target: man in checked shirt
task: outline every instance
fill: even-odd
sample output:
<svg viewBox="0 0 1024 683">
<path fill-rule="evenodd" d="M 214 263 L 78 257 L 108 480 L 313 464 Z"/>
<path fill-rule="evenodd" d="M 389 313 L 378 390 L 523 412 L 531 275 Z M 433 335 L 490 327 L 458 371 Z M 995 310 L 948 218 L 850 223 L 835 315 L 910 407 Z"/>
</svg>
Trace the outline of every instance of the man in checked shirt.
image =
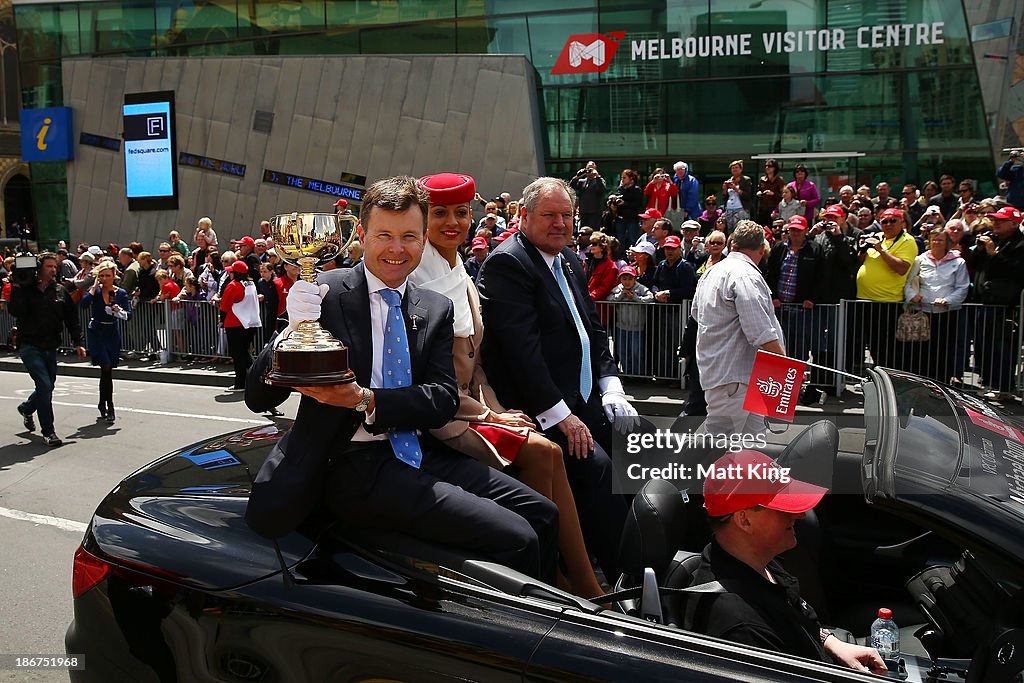
<svg viewBox="0 0 1024 683">
<path fill-rule="evenodd" d="M 697 323 L 696 356 L 707 403 L 707 417 L 703 430 L 711 434 L 761 434 L 765 428 L 764 418 L 744 411 L 743 404 L 757 349 L 785 355 L 783 333 L 774 312 L 771 292 L 758 266 L 767 249 L 763 227 L 752 221 L 740 220 L 731 236 L 732 247 L 727 258 L 706 273 L 699 282 L 692 306 L 692 313 Z"/>
</svg>

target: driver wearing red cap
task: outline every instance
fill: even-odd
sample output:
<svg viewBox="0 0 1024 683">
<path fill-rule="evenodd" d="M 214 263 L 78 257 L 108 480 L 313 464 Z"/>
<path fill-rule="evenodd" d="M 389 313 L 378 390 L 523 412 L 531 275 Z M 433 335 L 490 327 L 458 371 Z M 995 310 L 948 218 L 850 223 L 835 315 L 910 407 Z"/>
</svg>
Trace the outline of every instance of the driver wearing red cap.
<svg viewBox="0 0 1024 683">
<path fill-rule="evenodd" d="M 823 661 L 834 661 L 857 670 L 883 673 L 887 668 L 875 649 L 845 642 L 821 627 L 813 609 L 801 598 L 797 579 L 783 570 L 776 556 L 797 546 L 794 523 L 820 502 L 827 489 L 794 479 L 767 456 L 757 451 L 743 450 L 725 454 L 715 462 L 704 485 L 704 500 L 714 538 L 703 552 L 701 565 L 695 573 L 693 585 L 720 582 L 726 591 L 707 594 L 688 615 L 687 628 L 731 641 Z"/>
</svg>

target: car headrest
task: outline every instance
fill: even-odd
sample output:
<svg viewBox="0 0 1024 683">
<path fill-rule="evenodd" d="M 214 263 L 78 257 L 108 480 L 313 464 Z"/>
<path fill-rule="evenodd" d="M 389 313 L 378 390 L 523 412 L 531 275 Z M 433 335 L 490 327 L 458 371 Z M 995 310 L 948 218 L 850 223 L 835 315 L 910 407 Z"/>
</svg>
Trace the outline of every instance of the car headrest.
<svg viewBox="0 0 1024 683">
<path fill-rule="evenodd" d="M 677 550 L 681 549 L 687 511 L 680 492 L 673 484 L 663 480 L 651 480 L 645 484 L 634 498 L 624 526 L 619 552 L 620 566 L 625 574 L 635 576 L 642 575 L 645 567 L 653 568 L 659 580 L 663 578 Z"/>
<path fill-rule="evenodd" d="M 795 467 L 800 478 L 831 488 L 832 473 L 839 446 L 839 431 L 837 426 L 829 420 L 820 420 L 807 427 L 785 448 L 777 460 L 778 464 L 785 467 Z"/>
</svg>

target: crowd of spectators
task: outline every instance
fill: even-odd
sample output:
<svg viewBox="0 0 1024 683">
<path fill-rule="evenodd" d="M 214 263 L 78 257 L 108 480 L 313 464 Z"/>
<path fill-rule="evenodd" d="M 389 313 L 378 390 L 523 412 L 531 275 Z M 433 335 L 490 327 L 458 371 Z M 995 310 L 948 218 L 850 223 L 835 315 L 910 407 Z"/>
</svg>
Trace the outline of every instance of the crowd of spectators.
<svg viewBox="0 0 1024 683">
<path fill-rule="evenodd" d="M 633 169 L 622 170 L 617 188 L 609 186 L 594 161 L 589 162 L 569 182 L 579 195 L 577 249 L 585 261 L 594 300 L 636 304 L 678 303 L 691 298 L 699 278 L 728 254 L 728 239 L 738 220 L 754 217 L 764 228 L 772 248 L 760 265 L 773 297 L 791 356 L 829 362 L 839 340 L 834 338 L 838 324 L 835 309 L 815 311 L 815 306 L 847 300 L 903 304 L 928 314 L 931 341 L 908 345 L 894 341 L 901 306 L 881 307 L 861 316 L 847 335 L 863 342 L 874 363 L 911 370 L 947 382 L 960 383 L 972 352 L 987 395 L 1004 396 L 1010 391 L 1016 360 L 1016 311 L 985 309 L 976 316 L 959 314 L 964 302 L 1018 308 L 1024 283 L 1019 209 L 1024 208 L 1024 162 L 1015 152 L 995 171 L 999 194 L 982 198 L 975 180 L 945 174 L 921 184 L 903 183 L 897 197 L 889 183 L 819 189 L 802 162 L 785 171 L 776 159 L 765 159 L 762 174 L 756 180 L 745 174 L 744 160 L 735 160 L 702 194 L 699 180 L 684 161 L 676 162 L 671 175 L 657 166 L 645 180 Z M 662 375 L 671 359 L 646 358 L 653 346 L 644 339 L 654 323 L 674 329 L 678 321 L 667 311 L 656 317 L 616 305 L 614 315 L 605 311 L 625 373 Z M 847 358 L 863 357 L 862 349 L 849 348 Z"/>
<path fill-rule="evenodd" d="M 616 185 L 607 182 L 593 160 L 568 180 L 577 195 L 576 248 L 585 265 L 591 298 L 620 305 L 602 308 L 603 318 L 616 342 L 618 361 L 626 374 L 673 377 L 676 373 L 676 346 L 684 325 L 678 304 L 691 300 L 701 277 L 727 256 L 729 236 L 739 220 L 753 218 L 764 227 L 771 248 L 760 266 L 770 288 L 791 356 L 829 362 L 837 344 L 835 310 L 815 311 L 816 306 L 850 300 L 906 304 L 929 315 L 932 340 L 909 351 L 892 341 L 902 307 L 888 307 L 857 322 L 872 359 L 878 364 L 899 366 L 945 381 L 961 382 L 973 347 L 977 370 L 992 393 L 1010 392 L 1016 358 L 1006 312 L 960 315 L 965 302 L 1016 308 L 1024 285 L 1024 240 L 1018 227 L 1024 200 L 1024 163 L 1016 152 L 996 170 L 1000 194 L 980 198 L 976 181 L 944 175 L 921 184 L 903 183 L 895 196 L 889 183 L 819 189 L 801 162 L 786 171 L 776 159 L 767 159 L 757 180 L 746 174 L 744 160 L 737 159 L 704 187 L 685 161 L 653 169 L 645 180 L 635 169 L 622 169 Z M 201 326 L 200 301 L 219 307 L 232 276 L 230 266 L 241 259 L 257 293 L 263 339 L 269 338 L 285 313 L 285 299 L 298 270 L 279 259 L 266 220 L 255 236 L 243 236 L 223 245 L 209 217 L 199 218 L 189 244 L 175 230 L 150 253 L 136 241 L 124 247 L 80 244 L 76 250 L 59 249 L 59 276 L 73 292 L 91 285 L 91 269 L 101 257 L 118 261 L 121 285 L 143 306 L 171 300 L 173 348 L 187 357 L 203 360 L 227 353 L 226 334 L 214 343 Z M 483 214 L 461 248 L 468 274 L 475 279 L 489 253 L 518 229 L 519 203 L 507 192 L 490 199 L 475 195 Z M 152 355 L 161 349 L 153 315 L 132 329 L 134 353 Z M 325 268 L 353 266 L 362 256 L 358 241 Z M 847 347 L 848 359 L 860 351 Z M 655 311 L 657 304 L 675 305 Z"/>
</svg>

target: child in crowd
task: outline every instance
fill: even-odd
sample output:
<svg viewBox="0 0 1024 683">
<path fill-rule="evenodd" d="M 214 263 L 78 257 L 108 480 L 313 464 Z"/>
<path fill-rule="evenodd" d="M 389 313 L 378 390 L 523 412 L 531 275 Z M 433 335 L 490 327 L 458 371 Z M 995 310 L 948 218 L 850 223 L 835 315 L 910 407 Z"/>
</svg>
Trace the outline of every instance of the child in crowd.
<svg viewBox="0 0 1024 683">
<path fill-rule="evenodd" d="M 623 375 L 646 376 L 651 374 L 645 366 L 645 330 L 648 308 L 629 304 L 648 304 L 653 302 L 654 296 L 646 286 L 637 282 L 637 271 L 631 266 L 625 266 L 619 272 L 619 284 L 615 286 L 607 300 L 624 304 L 613 307 L 613 313 L 615 332 L 615 349 Z"/>
<path fill-rule="evenodd" d="M 782 196 L 783 198 L 780 202 L 774 214 L 783 220 L 785 224 L 793 215 L 803 214 L 805 209 L 800 204 L 796 197 L 795 190 L 788 185 L 783 188 Z"/>
</svg>

